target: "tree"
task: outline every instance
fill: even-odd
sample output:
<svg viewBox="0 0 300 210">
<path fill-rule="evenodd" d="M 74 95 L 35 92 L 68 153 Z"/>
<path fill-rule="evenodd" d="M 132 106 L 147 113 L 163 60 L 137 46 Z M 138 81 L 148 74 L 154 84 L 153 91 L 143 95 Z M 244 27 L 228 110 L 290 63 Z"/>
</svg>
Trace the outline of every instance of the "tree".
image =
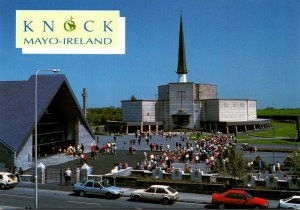
<svg viewBox="0 0 300 210">
<path fill-rule="evenodd" d="M 133 94 L 130 98 L 131 101 L 137 101 L 137 99 Z"/>
<path fill-rule="evenodd" d="M 113 107 L 105 107 L 103 108 L 89 108 L 88 110 L 87 119 L 91 125 L 97 126 L 100 125 L 104 125 L 107 120 L 114 120 L 118 121 L 122 120 L 122 112 L 121 108 Z"/>
<path fill-rule="evenodd" d="M 291 156 L 288 157 L 290 157 L 289 160 L 289 164 L 292 168 L 291 172 L 295 175 L 296 175 L 300 176 L 300 150 L 296 151 L 295 150 Z"/>
<path fill-rule="evenodd" d="M 247 168 L 247 162 L 244 158 L 244 155 L 242 151 L 235 149 L 237 148 L 232 148 L 227 152 L 223 152 L 221 157 L 222 161 L 220 161 L 220 164 L 216 165 L 216 169 L 219 174 L 227 175 L 231 176 L 234 180 L 239 179 L 244 177 L 248 171 Z"/>
</svg>

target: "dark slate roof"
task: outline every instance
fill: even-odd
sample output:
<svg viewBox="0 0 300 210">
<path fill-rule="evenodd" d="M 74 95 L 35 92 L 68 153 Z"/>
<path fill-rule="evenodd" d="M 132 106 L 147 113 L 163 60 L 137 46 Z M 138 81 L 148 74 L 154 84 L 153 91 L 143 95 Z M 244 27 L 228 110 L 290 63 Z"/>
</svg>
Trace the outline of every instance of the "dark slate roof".
<svg viewBox="0 0 300 210">
<path fill-rule="evenodd" d="M 17 152 L 18 154 L 34 130 L 35 126 L 35 75 L 32 75 L 28 81 L 14 81 L 8 82 L 6 81 L 0 82 L 0 139 Z M 73 92 L 64 74 L 56 74 L 54 75 L 38 75 L 38 105 L 37 112 L 39 121 L 45 111 L 58 92 L 63 90 L 65 94 L 69 96 L 64 100 L 58 102 L 63 104 L 61 107 L 68 105 L 72 108 L 72 115 L 75 115 L 82 123 L 90 133 L 94 138 L 94 136 L 84 116 Z"/>
</svg>

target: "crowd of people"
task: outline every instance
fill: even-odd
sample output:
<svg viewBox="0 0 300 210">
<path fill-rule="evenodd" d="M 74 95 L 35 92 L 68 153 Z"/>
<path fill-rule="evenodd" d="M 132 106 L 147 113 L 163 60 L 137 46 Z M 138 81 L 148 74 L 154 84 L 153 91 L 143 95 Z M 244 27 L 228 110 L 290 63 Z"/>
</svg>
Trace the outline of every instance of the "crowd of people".
<svg viewBox="0 0 300 210">
<path fill-rule="evenodd" d="M 102 154 L 105 155 L 107 154 L 112 155 L 116 155 L 117 151 L 117 146 L 115 142 L 110 142 L 110 141 L 102 145 L 101 150 Z"/>
<path fill-rule="evenodd" d="M 137 164 L 136 169 L 147 170 L 152 170 L 156 168 L 156 167 L 160 167 L 167 172 L 172 172 L 174 169 L 174 163 L 177 162 L 182 163 L 186 163 L 184 170 L 187 174 L 191 172 L 189 165 L 189 163 L 193 163 L 197 164 L 201 163 L 205 163 L 206 167 L 208 171 L 212 170 L 215 165 L 222 160 L 221 156 L 223 152 L 228 151 L 232 148 L 236 146 L 236 142 L 234 137 L 226 135 L 213 135 L 204 137 L 200 140 L 196 141 L 186 141 L 185 144 L 181 142 L 176 142 L 176 149 L 170 149 L 167 144 L 165 149 L 161 144 L 151 143 L 150 148 L 151 152 L 156 151 L 160 151 L 164 152 L 154 155 L 152 152 L 149 158 Z"/>
<path fill-rule="evenodd" d="M 68 155 L 73 155 L 75 157 L 76 155 L 80 156 L 83 152 L 84 154 L 84 149 L 85 149 L 83 144 L 77 144 L 77 146 L 73 145 L 70 144 L 66 149 L 63 149 L 63 152 L 61 146 L 58 151 L 59 153 L 63 153 L 62 152 Z"/>
</svg>

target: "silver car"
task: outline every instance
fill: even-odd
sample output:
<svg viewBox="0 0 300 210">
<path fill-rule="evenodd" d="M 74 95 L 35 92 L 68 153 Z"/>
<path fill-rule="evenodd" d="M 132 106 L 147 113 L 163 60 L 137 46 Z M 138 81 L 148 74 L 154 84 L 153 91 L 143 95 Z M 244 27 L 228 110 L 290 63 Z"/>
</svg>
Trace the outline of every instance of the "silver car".
<svg viewBox="0 0 300 210">
<path fill-rule="evenodd" d="M 300 196 L 292 196 L 290 197 L 285 199 L 281 199 L 279 202 L 278 208 L 289 209 L 300 209 Z"/>
<path fill-rule="evenodd" d="M 109 186 L 108 181 L 109 180 L 98 181 L 92 180 L 88 180 L 82 183 L 78 183 L 74 184 L 73 189 L 73 191 L 77 194 L 81 196 L 90 195 L 99 195 L 104 196 L 108 199 L 110 199 L 114 197 L 118 197 L 122 196 L 124 192 L 123 189 L 115 186 Z"/>
<path fill-rule="evenodd" d="M 136 201 L 143 200 L 161 201 L 164 204 L 170 204 L 177 200 L 179 197 L 179 193 L 174 189 L 168 186 L 164 185 L 153 185 L 147 189 L 141 189 L 133 191 L 130 196 L 132 200 Z"/>
<path fill-rule="evenodd" d="M 6 172 L 0 172 L 0 189 L 14 188 L 18 183 L 17 177 L 14 174 Z"/>
</svg>

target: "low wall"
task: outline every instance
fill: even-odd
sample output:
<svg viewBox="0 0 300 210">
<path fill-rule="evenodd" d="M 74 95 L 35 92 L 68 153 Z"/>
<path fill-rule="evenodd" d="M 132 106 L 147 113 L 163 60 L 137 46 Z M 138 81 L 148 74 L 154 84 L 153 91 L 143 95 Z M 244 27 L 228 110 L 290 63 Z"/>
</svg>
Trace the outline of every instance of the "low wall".
<svg viewBox="0 0 300 210">
<path fill-rule="evenodd" d="M 116 185 L 122 187 L 139 188 L 144 189 L 157 184 L 170 186 L 180 192 L 194 193 L 201 194 L 212 194 L 216 192 L 220 193 L 225 191 L 225 187 L 224 184 L 200 183 L 191 183 L 175 181 L 167 180 L 143 180 L 137 177 L 116 177 L 115 181 Z M 249 188 L 234 188 L 244 190 L 254 196 L 259 197 L 263 197 L 267 199 L 277 200 L 282 198 L 286 198 L 295 195 L 300 195 L 300 191 L 274 190 L 251 189 Z M 114 181 L 112 176 L 111 176 L 103 176 L 103 179 L 108 179 L 112 184 Z"/>
</svg>

